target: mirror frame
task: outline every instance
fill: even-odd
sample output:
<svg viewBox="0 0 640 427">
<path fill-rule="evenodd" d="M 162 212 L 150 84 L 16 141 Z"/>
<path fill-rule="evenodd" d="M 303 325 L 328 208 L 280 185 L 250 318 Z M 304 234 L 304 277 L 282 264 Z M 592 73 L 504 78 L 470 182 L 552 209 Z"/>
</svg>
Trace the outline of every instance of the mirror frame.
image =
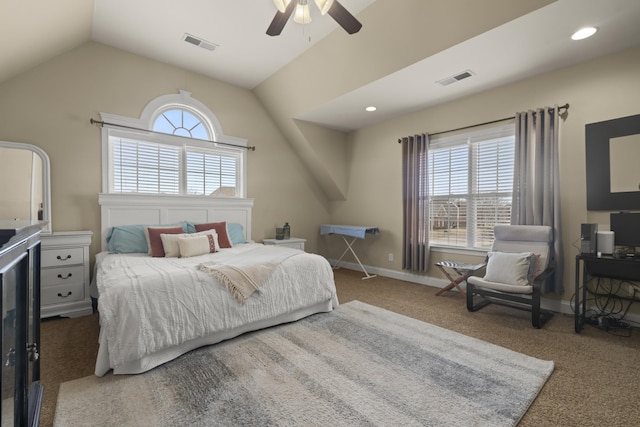
<svg viewBox="0 0 640 427">
<path fill-rule="evenodd" d="M 46 152 L 40 148 L 34 145 L 23 143 L 0 141 L 0 147 L 27 150 L 33 152 L 41 158 L 42 168 L 42 172 L 43 214 L 43 219 L 46 223 L 42 228 L 42 233 L 51 233 L 52 227 L 51 202 L 50 171 L 50 160 Z"/>
<path fill-rule="evenodd" d="M 640 134 L 640 115 L 634 115 L 606 121 L 588 124 L 585 126 L 586 146 L 586 170 L 587 192 L 587 210 L 600 210 L 613 211 L 636 210 L 640 209 L 640 191 L 617 192 L 611 193 L 610 154 L 610 139 L 632 135 Z"/>
</svg>

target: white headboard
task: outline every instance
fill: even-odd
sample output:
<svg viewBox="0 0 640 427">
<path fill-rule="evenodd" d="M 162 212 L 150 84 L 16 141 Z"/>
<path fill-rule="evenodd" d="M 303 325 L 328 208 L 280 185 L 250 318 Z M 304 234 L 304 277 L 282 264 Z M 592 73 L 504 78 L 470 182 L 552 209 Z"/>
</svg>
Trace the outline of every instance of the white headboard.
<svg viewBox="0 0 640 427">
<path fill-rule="evenodd" d="M 251 223 L 253 199 L 227 198 L 216 198 L 208 196 L 149 195 L 131 194 L 110 194 L 100 193 L 99 198 L 99 203 L 101 207 L 101 246 L 103 251 L 107 249 L 106 238 L 111 227 L 116 226 L 142 224 L 170 224 L 182 221 L 190 221 L 200 223 L 227 221 L 242 224 L 247 241 L 251 239 Z"/>
</svg>

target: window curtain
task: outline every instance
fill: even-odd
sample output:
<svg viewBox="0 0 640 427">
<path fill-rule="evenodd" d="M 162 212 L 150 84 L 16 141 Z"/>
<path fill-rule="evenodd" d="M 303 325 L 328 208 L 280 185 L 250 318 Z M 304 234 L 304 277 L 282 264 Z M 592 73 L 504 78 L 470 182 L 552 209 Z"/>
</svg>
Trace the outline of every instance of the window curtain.
<svg viewBox="0 0 640 427">
<path fill-rule="evenodd" d="M 544 292 L 562 294 L 563 260 L 560 214 L 560 192 L 558 150 L 559 136 L 559 110 L 557 105 L 553 108 L 543 108 L 515 114 L 515 151 L 514 182 L 511 221 L 513 225 L 544 225 L 552 227 L 554 240 L 553 254 L 556 264 L 555 275 L 546 282 Z"/>
<path fill-rule="evenodd" d="M 428 179 L 427 167 L 428 163 L 428 151 L 429 137 L 427 133 L 403 138 L 399 141 L 402 145 L 402 169 L 403 183 L 402 187 L 403 203 L 403 242 L 402 269 L 418 272 L 426 272 L 429 265 L 429 252 L 428 248 L 429 226 Z"/>
</svg>

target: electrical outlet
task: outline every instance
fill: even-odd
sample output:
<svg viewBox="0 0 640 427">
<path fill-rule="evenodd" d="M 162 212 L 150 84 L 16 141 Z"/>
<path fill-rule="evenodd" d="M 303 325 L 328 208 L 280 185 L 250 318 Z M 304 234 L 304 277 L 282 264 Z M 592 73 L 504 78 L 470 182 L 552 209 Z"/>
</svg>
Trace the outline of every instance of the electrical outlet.
<svg viewBox="0 0 640 427">
<path fill-rule="evenodd" d="M 394 257 L 393 258 L 393 253 L 389 253 L 388 258 L 388 259 L 390 262 L 393 261 Z"/>
</svg>

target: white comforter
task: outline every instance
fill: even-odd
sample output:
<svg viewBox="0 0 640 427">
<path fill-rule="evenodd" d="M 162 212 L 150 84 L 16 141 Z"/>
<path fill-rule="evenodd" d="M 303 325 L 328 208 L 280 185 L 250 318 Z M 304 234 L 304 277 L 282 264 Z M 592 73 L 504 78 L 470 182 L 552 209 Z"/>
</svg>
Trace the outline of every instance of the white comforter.
<svg viewBox="0 0 640 427">
<path fill-rule="evenodd" d="M 187 258 L 155 258 L 142 254 L 98 254 L 96 270 L 96 282 L 99 293 L 99 306 L 101 330 L 101 352 L 108 351 L 109 366 L 114 369 L 126 363 L 213 333 L 233 329 L 246 324 L 271 318 L 325 301 L 332 301 L 334 307 L 338 305 L 332 271 L 328 262 L 320 256 L 302 252 L 287 259 L 278 266 L 260 289 L 242 304 L 235 300 L 228 289 L 211 275 L 197 269 L 199 264 L 216 260 L 221 262 L 232 257 L 243 256 L 260 248 L 265 251 L 293 249 L 255 244 L 241 244 L 217 253 Z"/>
</svg>

